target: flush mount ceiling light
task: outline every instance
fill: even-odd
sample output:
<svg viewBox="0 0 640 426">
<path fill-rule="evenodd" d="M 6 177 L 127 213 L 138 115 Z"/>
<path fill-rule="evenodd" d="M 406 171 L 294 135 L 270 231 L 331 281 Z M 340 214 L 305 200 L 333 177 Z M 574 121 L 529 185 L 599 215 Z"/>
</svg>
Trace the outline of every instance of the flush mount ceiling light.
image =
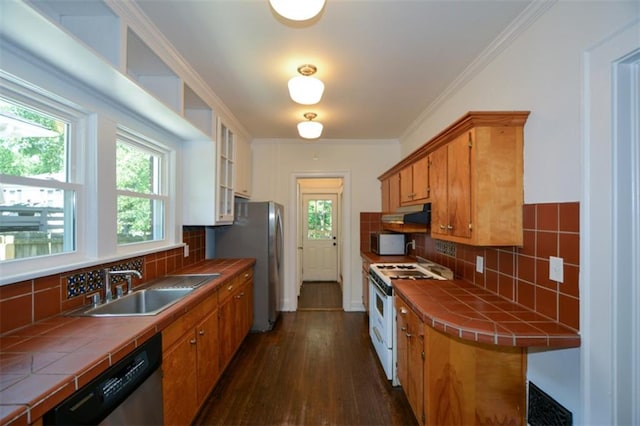
<svg viewBox="0 0 640 426">
<path fill-rule="evenodd" d="M 311 121 L 317 117 L 317 114 L 312 112 L 308 112 L 303 115 L 309 121 L 303 121 L 298 123 L 297 126 L 300 137 L 307 139 L 314 139 L 319 138 L 321 134 L 323 129 L 323 124 L 319 122 Z"/>
<path fill-rule="evenodd" d="M 325 0 L 269 0 L 270 5 L 278 14 L 287 19 L 297 21 L 303 21 L 308 20 L 316 16 L 321 11 L 325 4 Z"/>
<path fill-rule="evenodd" d="M 305 105 L 312 105 L 318 103 L 322 97 L 324 89 L 324 83 L 320 80 L 312 76 L 318 70 L 315 66 L 310 64 L 306 64 L 296 68 L 301 75 L 294 77 L 288 81 L 288 85 L 290 97 L 297 103 Z"/>
</svg>

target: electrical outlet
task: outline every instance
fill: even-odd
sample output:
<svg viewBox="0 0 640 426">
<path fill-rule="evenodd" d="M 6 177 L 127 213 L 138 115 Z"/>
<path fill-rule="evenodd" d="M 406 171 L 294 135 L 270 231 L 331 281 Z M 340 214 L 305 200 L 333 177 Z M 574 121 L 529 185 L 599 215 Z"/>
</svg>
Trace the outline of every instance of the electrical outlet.
<svg viewBox="0 0 640 426">
<path fill-rule="evenodd" d="M 483 273 L 484 271 L 484 258 L 481 256 L 477 256 L 476 259 L 476 272 Z"/>
<path fill-rule="evenodd" d="M 563 281 L 563 258 L 558 257 L 550 256 L 549 261 L 549 278 L 550 280 L 562 283 Z"/>
<path fill-rule="evenodd" d="M 189 257 L 189 245 L 187 244 L 185 244 L 184 249 L 184 257 Z"/>
</svg>

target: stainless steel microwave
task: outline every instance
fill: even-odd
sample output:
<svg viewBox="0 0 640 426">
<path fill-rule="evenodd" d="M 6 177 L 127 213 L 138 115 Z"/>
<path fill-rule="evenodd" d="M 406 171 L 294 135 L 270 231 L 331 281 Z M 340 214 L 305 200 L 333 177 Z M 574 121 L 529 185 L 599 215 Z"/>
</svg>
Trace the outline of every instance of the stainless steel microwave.
<svg viewBox="0 0 640 426">
<path fill-rule="evenodd" d="M 405 235 L 398 233 L 380 233 L 371 233 L 370 246 L 371 252 L 372 252 L 378 255 L 405 255 Z"/>
</svg>

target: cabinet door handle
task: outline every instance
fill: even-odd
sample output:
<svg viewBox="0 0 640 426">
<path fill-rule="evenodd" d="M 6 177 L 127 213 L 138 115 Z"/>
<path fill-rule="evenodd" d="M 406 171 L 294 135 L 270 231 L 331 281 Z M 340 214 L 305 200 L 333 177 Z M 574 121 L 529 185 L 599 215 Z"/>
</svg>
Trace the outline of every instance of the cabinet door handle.
<svg viewBox="0 0 640 426">
<path fill-rule="evenodd" d="M 412 334 L 407 332 L 406 334 L 405 332 L 405 334 L 407 338 L 411 338 L 413 336 Z"/>
<path fill-rule="evenodd" d="M 190 344 L 196 344 L 196 339 L 191 339 L 190 342 Z"/>
<path fill-rule="evenodd" d="M 199 333 L 199 335 L 203 336 L 205 333 L 205 331 L 204 330 L 200 330 Z"/>
<path fill-rule="evenodd" d="M 406 325 L 405 327 L 401 327 L 401 331 L 406 332 L 407 328 Z"/>
<path fill-rule="evenodd" d="M 402 315 L 406 315 L 408 312 L 408 310 L 406 308 L 402 307 L 400 308 L 400 312 Z"/>
<path fill-rule="evenodd" d="M 441 225 L 439 226 L 441 230 L 443 230 L 447 227 L 445 225 Z"/>
<path fill-rule="evenodd" d="M 447 225 L 447 229 L 450 230 L 454 229 L 453 228 L 453 226 L 451 225 Z"/>
<path fill-rule="evenodd" d="M 233 289 L 233 285 L 229 285 L 227 289 L 229 291 L 231 291 Z"/>
</svg>

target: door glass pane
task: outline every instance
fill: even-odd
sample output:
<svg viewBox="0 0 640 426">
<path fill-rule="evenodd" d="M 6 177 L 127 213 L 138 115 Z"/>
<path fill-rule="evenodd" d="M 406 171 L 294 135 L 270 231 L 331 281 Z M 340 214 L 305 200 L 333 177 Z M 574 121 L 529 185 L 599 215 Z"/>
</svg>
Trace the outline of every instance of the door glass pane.
<svg viewBox="0 0 640 426">
<path fill-rule="evenodd" d="M 331 200 L 309 200 L 307 206 L 307 221 L 307 238 L 311 240 L 332 239 L 334 232 L 333 233 L 332 213 L 333 205 Z"/>
</svg>

